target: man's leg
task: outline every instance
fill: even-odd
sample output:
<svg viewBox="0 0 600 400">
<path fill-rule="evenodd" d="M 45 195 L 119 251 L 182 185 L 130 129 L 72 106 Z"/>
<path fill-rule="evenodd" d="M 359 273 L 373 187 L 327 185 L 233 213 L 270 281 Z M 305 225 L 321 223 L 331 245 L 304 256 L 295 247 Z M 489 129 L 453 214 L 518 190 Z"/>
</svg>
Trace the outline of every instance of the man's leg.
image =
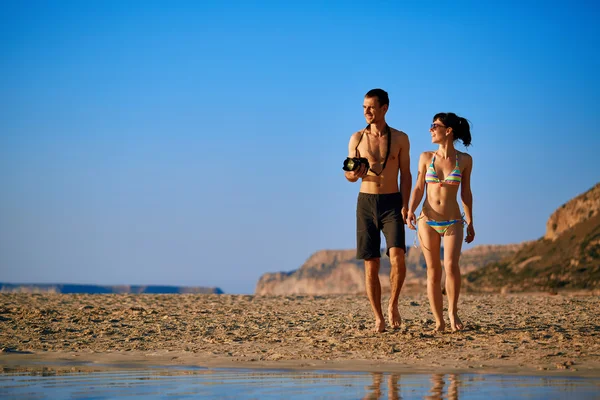
<svg viewBox="0 0 600 400">
<path fill-rule="evenodd" d="M 386 240 L 387 249 L 387 254 L 390 259 L 390 297 L 388 305 L 388 319 L 392 328 L 396 329 L 400 328 L 401 322 L 400 314 L 398 308 L 398 303 L 400 292 L 406 276 L 405 255 L 405 238 L 404 223 L 401 212 L 402 196 L 400 193 L 386 195 L 382 204 L 381 222 L 382 230 Z"/>
<path fill-rule="evenodd" d="M 374 218 L 375 213 L 377 196 L 369 194 L 360 193 L 357 205 L 357 259 L 365 259 L 365 281 L 366 291 L 373 311 L 375 315 L 375 332 L 383 332 L 386 328 L 381 306 L 381 287 L 379 278 L 380 260 L 380 243 L 381 245 L 380 232 Z"/>
<path fill-rule="evenodd" d="M 375 315 L 375 326 L 374 330 L 377 332 L 385 332 L 385 322 L 381 305 L 381 287 L 379 278 L 380 258 L 370 258 L 365 260 L 365 270 L 366 290 L 373 312 Z"/>
<path fill-rule="evenodd" d="M 397 329 L 400 328 L 401 323 L 401 319 L 398 307 L 399 296 L 406 276 L 405 254 L 404 249 L 398 247 L 393 247 L 389 249 L 390 263 L 390 297 L 388 307 L 388 317 L 391 328 Z"/>
</svg>

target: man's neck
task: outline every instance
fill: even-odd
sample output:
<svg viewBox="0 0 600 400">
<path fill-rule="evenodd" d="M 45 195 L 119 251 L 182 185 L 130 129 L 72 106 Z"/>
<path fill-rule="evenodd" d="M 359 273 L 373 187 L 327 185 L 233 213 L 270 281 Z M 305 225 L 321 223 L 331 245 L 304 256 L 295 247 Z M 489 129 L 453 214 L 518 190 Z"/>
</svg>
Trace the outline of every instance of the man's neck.
<svg viewBox="0 0 600 400">
<path fill-rule="evenodd" d="M 385 121 L 385 120 L 379 122 L 370 124 L 370 133 L 374 135 L 375 136 L 383 136 L 386 134 L 387 128 L 386 130 L 387 125 Z"/>
</svg>

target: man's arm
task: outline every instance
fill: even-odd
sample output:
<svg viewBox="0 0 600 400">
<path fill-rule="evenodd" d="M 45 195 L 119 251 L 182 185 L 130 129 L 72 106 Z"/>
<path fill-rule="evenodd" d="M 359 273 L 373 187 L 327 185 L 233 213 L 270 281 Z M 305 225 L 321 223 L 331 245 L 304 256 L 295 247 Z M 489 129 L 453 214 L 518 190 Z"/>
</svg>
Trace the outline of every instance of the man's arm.
<svg viewBox="0 0 600 400">
<path fill-rule="evenodd" d="M 400 190 L 402 194 L 403 203 L 402 210 L 403 217 L 406 224 L 406 219 L 412 185 L 412 177 L 410 169 L 410 145 L 408 137 L 405 133 L 401 133 L 401 143 L 399 157 L 400 181 Z"/>
<path fill-rule="evenodd" d="M 347 180 L 351 182 L 355 182 L 362 178 L 367 174 L 367 170 L 366 165 L 361 165 L 359 169 L 354 171 L 344 171 L 345 176 Z M 359 140 L 360 132 L 357 132 L 351 136 L 348 147 L 348 153 L 350 158 L 355 157 L 355 153 L 354 152 Z"/>
</svg>

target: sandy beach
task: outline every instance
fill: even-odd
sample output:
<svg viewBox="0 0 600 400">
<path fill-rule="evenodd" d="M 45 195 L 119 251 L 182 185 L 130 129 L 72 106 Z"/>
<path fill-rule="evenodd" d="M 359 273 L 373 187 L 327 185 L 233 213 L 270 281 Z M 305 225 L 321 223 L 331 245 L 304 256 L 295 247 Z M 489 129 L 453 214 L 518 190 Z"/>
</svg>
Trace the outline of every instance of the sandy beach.
<svg viewBox="0 0 600 400">
<path fill-rule="evenodd" d="M 462 295 L 459 305 L 461 318 L 466 325 L 464 332 L 433 334 L 434 323 L 425 295 L 401 295 L 400 307 L 403 320 L 401 329 L 377 333 L 372 331 L 373 319 L 366 296 L 313 296 L 269 297 L 245 295 L 100 295 L 14 294 L 2 293 L 0 297 L 0 366 L 4 371 L 39 368 L 40 363 L 60 371 L 149 365 L 371 371 L 384 371 L 404 373 L 496 373 L 583 376 L 600 376 L 600 296 L 587 294 L 550 294 Z"/>
</svg>

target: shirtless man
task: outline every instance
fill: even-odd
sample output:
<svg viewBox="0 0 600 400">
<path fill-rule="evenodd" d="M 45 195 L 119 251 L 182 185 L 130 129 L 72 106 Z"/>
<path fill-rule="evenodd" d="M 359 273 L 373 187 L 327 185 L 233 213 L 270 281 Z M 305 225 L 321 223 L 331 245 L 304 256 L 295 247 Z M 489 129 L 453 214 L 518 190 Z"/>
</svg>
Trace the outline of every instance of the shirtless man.
<svg viewBox="0 0 600 400">
<path fill-rule="evenodd" d="M 365 259 L 366 292 L 375 316 L 375 332 L 384 332 L 386 327 L 381 304 L 381 287 L 379 278 L 380 260 L 381 230 L 385 237 L 391 265 L 390 278 L 391 293 L 388 308 L 388 321 L 392 328 L 400 328 L 401 319 L 398 308 L 399 295 L 406 275 L 405 256 L 406 251 L 404 225 L 406 221 L 412 178 L 410 170 L 409 139 L 405 133 L 389 127 L 384 119 L 389 106 L 388 93 L 381 89 L 374 89 L 366 93 L 363 104 L 364 114 L 368 126 L 352 135 L 349 142 L 349 158 L 362 157 L 368 159 L 370 168 L 366 168 L 364 164 L 354 171 L 345 171 L 345 176 L 348 181 L 355 182 L 362 178 L 357 204 L 357 259 Z M 400 185 L 397 184 L 400 171 Z"/>
</svg>

